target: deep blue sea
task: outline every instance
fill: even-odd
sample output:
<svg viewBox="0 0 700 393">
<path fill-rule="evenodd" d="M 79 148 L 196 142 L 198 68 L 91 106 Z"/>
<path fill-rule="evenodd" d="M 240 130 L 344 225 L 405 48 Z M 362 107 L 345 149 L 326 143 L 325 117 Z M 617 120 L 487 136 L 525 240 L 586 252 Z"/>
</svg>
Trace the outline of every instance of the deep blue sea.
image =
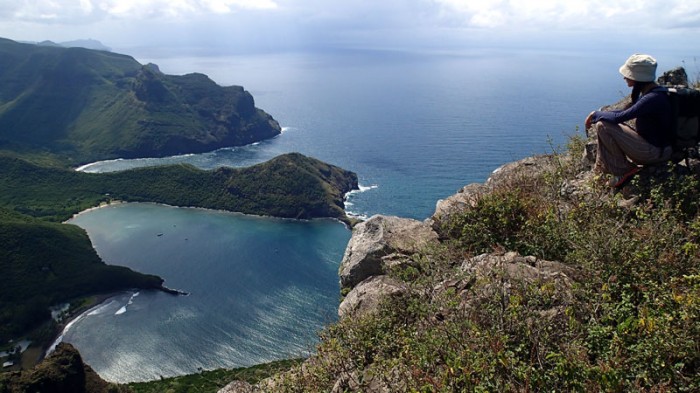
<svg viewBox="0 0 700 393">
<path fill-rule="evenodd" d="M 137 58 L 141 63 L 154 62 L 167 74 L 204 73 L 221 85 L 241 85 L 253 94 L 257 105 L 277 119 L 285 131 L 280 136 L 249 146 L 223 149 L 210 153 L 155 159 L 117 160 L 92 164 L 80 170 L 98 172 L 185 161 L 203 168 L 252 165 L 286 152 L 299 152 L 358 173 L 362 190 L 349 196 L 347 210 L 363 218 L 380 213 L 424 220 L 433 213 L 437 200 L 451 195 L 466 184 L 484 181 L 497 166 L 534 154 L 547 153 L 562 147 L 592 109 L 617 101 L 629 92 L 617 70 L 629 53 L 606 54 L 525 50 L 515 51 L 483 50 L 435 54 L 360 50 L 305 54 L 298 53 L 216 57 Z M 166 285 L 192 293 L 184 298 L 146 291 L 123 293 L 80 317 L 65 333 L 63 339 L 77 346 L 88 363 L 106 379 L 121 382 L 152 379 L 220 367 L 244 366 L 281 358 L 301 356 L 313 351 L 317 331 L 336 318 L 339 295 L 337 271 L 351 231 L 329 219 L 307 222 L 271 219 L 221 212 L 143 204 L 125 204 L 84 212 L 70 221 L 86 229 L 98 253 L 107 263 L 123 265 L 166 278 Z M 682 64 L 683 54 L 656 53 L 661 71 Z"/>
</svg>

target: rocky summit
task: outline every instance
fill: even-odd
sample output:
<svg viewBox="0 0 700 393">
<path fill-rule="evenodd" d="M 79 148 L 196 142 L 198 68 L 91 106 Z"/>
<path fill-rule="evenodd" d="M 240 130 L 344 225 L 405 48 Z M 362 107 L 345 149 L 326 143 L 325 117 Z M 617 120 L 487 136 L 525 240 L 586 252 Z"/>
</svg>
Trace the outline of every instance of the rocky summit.
<svg viewBox="0 0 700 393">
<path fill-rule="evenodd" d="M 425 221 L 377 215 L 355 226 L 339 270 L 343 298 L 338 310 L 340 320 L 323 331 L 316 353 L 298 367 L 253 384 L 235 380 L 218 393 L 267 392 L 335 392 L 576 391 L 680 391 L 699 387 L 700 289 L 696 280 L 700 273 L 700 237 L 687 225 L 700 222 L 695 194 L 700 190 L 700 160 L 643 168 L 637 179 L 621 190 L 610 189 L 601 175 L 593 173 L 590 158 L 595 154 L 594 137 L 589 140 L 573 138 L 566 152 L 526 158 L 497 168 L 485 183 L 466 185 L 455 194 L 437 202 L 435 213 Z"/>
</svg>

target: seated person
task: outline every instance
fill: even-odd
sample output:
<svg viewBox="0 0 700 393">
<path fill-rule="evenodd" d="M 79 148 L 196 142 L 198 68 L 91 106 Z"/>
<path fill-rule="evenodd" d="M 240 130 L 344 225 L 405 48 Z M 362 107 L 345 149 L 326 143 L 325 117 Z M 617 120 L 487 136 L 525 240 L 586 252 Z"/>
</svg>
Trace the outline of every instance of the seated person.
<svg viewBox="0 0 700 393">
<path fill-rule="evenodd" d="M 634 54 L 618 69 L 628 86 L 632 88 L 630 105 L 623 110 L 605 111 L 592 111 L 585 120 L 586 130 L 592 127 L 597 131 L 598 149 L 594 171 L 613 175 L 609 184 L 613 187 L 621 187 L 640 170 L 639 165 L 652 164 L 669 160 L 672 154 L 671 142 L 672 108 L 664 87 L 659 86 L 654 82 L 657 64 L 655 59 L 648 55 Z M 624 123 L 636 118 L 636 128 Z"/>
</svg>

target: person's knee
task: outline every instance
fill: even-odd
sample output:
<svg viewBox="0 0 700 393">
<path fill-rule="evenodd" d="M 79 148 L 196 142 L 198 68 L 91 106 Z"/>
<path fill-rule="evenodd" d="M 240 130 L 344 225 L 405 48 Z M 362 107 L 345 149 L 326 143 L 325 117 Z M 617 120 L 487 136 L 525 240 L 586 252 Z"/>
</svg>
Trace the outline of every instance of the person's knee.
<svg viewBox="0 0 700 393">
<path fill-rule="evenodd" d="M 613 124 L 605 121 L 599 121 L 594 124 L 594 127 L 597 133 L 604 133 L 609 134 L 611 127 L 609 126 Z"/>
<path fill-rule="evenodd" d="M 598 138 L 600 139 L 609 140 L 614 139 L 612 135 L 616 133 L 615 132 L 616 124 L 604 121 L 600 121 L 594 124 L 594 129 Z"/>
</svg>

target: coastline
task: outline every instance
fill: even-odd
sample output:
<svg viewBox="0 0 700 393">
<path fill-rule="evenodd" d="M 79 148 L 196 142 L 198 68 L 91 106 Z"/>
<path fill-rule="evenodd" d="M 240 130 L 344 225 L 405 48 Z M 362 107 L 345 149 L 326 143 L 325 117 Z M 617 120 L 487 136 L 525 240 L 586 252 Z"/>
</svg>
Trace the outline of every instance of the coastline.
<svg viewBox="0 0 700 393">
<path fill-rule="evenodd" d="M 113 292 L 88 295 L 70 301 L 71 306 L 60 323 L 53 320 L 47 322 L 40 328 L 45 332 L 30 347 L 31 351 L 22 354 L 22 368 L 30 368 L 37 364 L 52 352 L 70 326 L 95 309 L 105 304 L 112 298 L 124 293 L 126 289 Z M 156 202 L 130 202 L 116 199 L 103 202 L 73 214 L 69 219 L 62 222 L 69 225 L 71 220 L 84 213 L 103 208 L 124 205 L 128 203 L 143 203 L 173 208 L 181 208 L 211 211 L 276 220 L 311 221 L 318 219 L 329 219 L 344 224 L 348 230 L 356 224 L 362 221 L 361 217 L 351 216 L 343 205 L 343 217 L 317 217 L 304 219 L 257 214 L 251 214 L 228 210 L 206 208 L 194 206 L 179 206 Z M 190 294 L 181 290 L 167 287 L 161 282 L 160 287 L 147 289 L 155 289 L 176 296 L 186 296 Z M 377 187 L 373 186 L 360 188 L 359 186 L 345 192 L 342 197 L 343 202 L 347 201 L 350 195 L 363 192 Z M 27 332 L 31 335 L 36 332 Z M 77 303 L 77 307 L 72 306 Z"/>
<path fill-rule="evenodd" d="M 335 217 L 316 217 L 308 219 L 285 217 L 281 217 L 269 215 L 245 213 L 241 212 L 222 209 L 216 209 L 194 206 L 180 206 L 157 202 L 133 202 L 118 200 L 103 202 L 96 206 L 88 208 L 72 215 L 70 219 L 62 222 L 69 225 L 71 220 L 82 214 L 99 209 L 113 206 L 131 204 L 144 204 L 153 205 L 171 208 L 188 209 L 216 212 L 266 219 L 298 221 L 305 222 L 309 222 L 313 220 L 330 220 L 337 221 L 345 225 L 350 229 L 359 222 L 364 221 L 363 217 L 350 214 L 344 209 L 346 216 L 345 220 Z M 357 192 L 357 190 L 350 190 L 346 195 L 353 192 Z"/>
<path fill-rule="evenodd" d="M 22 354 L 19 369 L 28 369 L 33 367 L 42 361 L 60 341 L 64 331 L 68 327 L 86 313 L 100 306 L 108 300 L 125 292 L 123 291 L 95 294 L 76 299 L 68 303 L 81 303 L 76 307 L 68 310 L 66 315 L 59 323 L 54 320 L 48 321 L 41 327 L 36 330 L 47 329 L 51 329 L 50 336 L 43 340 L 33 341 L 29 346 Z M 29 336 L 35 332 L 28 332 Z"/>
<path fill-rule="evenodd" d="M 129 203 L 129 202 L 118 200 L 111 200 L 107 202 L 102 202 L 97 206 L 91 207 L 73 214 L 68 220 L 63 221 L 64 224 L 73 219 L 79 215 L 85 213 L 102 208 L 117 205 Z"/>
<path fill-rule="evenodd" d="M 66 317 L 55 325 L 51 339 L 38 344 L 40 344 L 42 355 L 35 361 L 38 363 L 51 353 L 62 340 L 63 335 L 70 326 L 94 310 L 99 308 L 113 298 L 132 291 L 150 290 L 159 291 L 175 296 L 188 296 L 189 293 L 181 290 L 169 288 L 162 285 L 160 288 L 132 288 L 119 291 L 90 295 L 76 300 L 80 305 L 69 311 Z M 22 363 L 24 364 L 24 358 Z"/>
</svg>

